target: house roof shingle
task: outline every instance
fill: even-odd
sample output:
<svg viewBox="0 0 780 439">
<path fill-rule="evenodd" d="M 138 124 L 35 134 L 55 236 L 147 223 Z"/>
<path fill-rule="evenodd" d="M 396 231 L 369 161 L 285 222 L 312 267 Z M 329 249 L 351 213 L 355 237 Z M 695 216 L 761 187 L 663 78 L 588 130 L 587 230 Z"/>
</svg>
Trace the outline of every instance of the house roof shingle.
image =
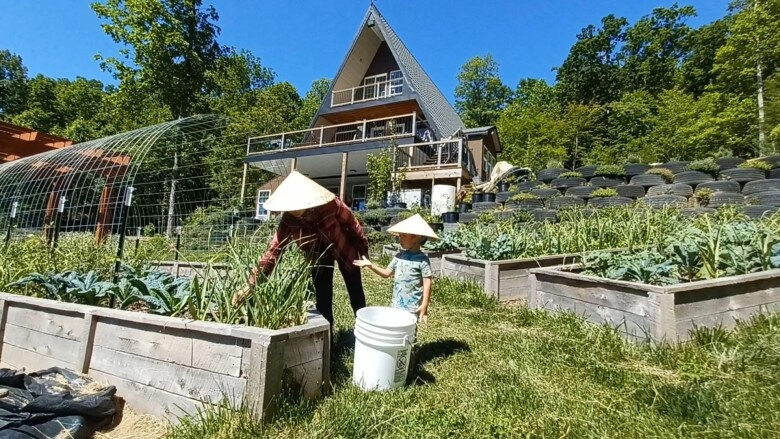
<svg viewBox="0 0 780 439">
<path fill-rule="evenodd" d="M 384 37 L 405 75 L 409 78 L 408 82 L 418 95 L 420 104 L 430 123 L 435 126 L 441 136 L 445 137 L 453 134 L 459 129 L 464 128 L 464 124 L 454 109 L 431 79 L 374 5 L 372 3 L 367 14 L 368 19 L 374 18 L 380 25 L 380 29 Z"/>
</svg>

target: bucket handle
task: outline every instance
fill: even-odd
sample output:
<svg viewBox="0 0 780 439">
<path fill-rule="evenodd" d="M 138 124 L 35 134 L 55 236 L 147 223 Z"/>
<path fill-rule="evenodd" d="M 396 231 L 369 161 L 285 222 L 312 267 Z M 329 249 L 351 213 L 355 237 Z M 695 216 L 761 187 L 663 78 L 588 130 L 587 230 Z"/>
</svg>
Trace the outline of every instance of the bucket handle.
<svg viewBox="0 0 780 439">
<path fill-rule="evenodd" d="M 402 343 L 398 344 L 392 344 L 384 342 L 383 342 L 386 346 L 391 347 L 405 347 L 412 344 L 410 340 L 410 336 L 407 334 L 405 335 L 404 335 Z"/>
</svg>

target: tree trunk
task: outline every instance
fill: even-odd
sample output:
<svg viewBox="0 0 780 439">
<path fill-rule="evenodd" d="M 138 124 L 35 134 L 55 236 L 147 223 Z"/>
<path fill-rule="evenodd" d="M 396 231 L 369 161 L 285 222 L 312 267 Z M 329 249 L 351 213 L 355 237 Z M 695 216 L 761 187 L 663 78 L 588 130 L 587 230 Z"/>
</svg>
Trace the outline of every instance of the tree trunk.
<svg viewBox="0 0 780 439">
<path fill-rule="evenodd" d="M 171 180 L 169 197 L 168 206 L 168 214 L 166 232 L 166 237 L 172 237 L 175 225 L 174 211 L 175 203 L 176 181 L 176 175 L 178 167 L 178 152 L 174 152 L 174 160 L 172 170 L 172 176 Z"/>
<path fill-rule="evenodd" d="M 764 96 L 764 85 L 762 75 L 762 68 L 761 59 L 759 55 L 756 66 L 757 76 L 757 90 L 758 112 L 758 150 L 760 154 L 765 155 L 769 152 L 765 150 L 766 141 L 765 136 L 765 119 Z"/>
</svg>

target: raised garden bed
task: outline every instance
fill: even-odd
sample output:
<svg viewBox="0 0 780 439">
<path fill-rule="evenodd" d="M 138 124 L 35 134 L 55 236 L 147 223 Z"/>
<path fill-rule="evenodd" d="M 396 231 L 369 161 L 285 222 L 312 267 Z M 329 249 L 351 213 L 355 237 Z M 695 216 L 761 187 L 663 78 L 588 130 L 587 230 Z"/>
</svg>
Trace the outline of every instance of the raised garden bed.
<svg viewBox="0 0 780 439">
<path fill-rule="evenodd" d="M 544 268 L 531 270 L 529 307 L 533 309 L 545 309 L 555 312 L 570 311 L 596 324 L 608 324 L 614 327 L 627 338 L 635 341 L 672 342 L 689 340 L 691 329 L 698 327 L 734 327 L 737 320 L 746 320 L 755 315 L 780 311 L 780 269 L 729 277 L 663 286 L 658 286 L 582 275 L 560 267 L 556 269 Z"/>
<path fill-rule="evenodd" d="M 460 279 L 469 279 L 481 284 L 487 293 L 501 301 L 518 300 L 527 300 L 531 287 L 529 275 L 531 269 L 541 267 L 548 267 L 579 262 L 580 254 L 568 254 L 509 260 L 492 261 L 470 258 L 462 254 L 450 254 L 442 256 L 441 271 L 442 276 Z"/>
<path fill-rule="evenodd" d="M 297 389 L 307 398 L 316 398 L 330 389 L 330 325 L 318 313 L 309 313 L 307 324 L 278 330 L 224 324 L 82 305 L 16 295 L 0 293 L 0 366 L 31 371 L 57 366 L 87 374 L 100 382 L 116 386 L 117 392 L 135 411 L 173 420 L 185 413 L 194 413 L 202 402 L 216 404 L 227 396 L 231 405 L 238 406 L 246 397 L 257 419 L 271 414 L 284 385 Z"/>
</svg>

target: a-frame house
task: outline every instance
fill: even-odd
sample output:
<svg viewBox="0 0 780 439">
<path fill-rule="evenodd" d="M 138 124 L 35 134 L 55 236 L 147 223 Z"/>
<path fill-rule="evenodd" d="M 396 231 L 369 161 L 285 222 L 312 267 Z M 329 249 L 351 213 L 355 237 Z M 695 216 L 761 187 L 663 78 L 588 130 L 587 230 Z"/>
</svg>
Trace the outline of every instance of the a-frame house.
<svg viewBox="0 0 780 439">
<path fill-rule="evenodd" d="M 331 190 L 356 208 L 361 207 L 365 199 L 368 180 L 366 165 L 368 154 L 375 153 L 393 141 L 396 145 L 396 169 L 405 171 L 403 201 L 426 203 L 434 184 L 449 184 L 458 187 L 475 179 L 483 179 L 489 176 L 500 146 L 495 126 L 467 129 L 454 109 L 373 4 L 369 8 L 325 98 L 307 130 L 249 138 L 245 162 L 283 176 L 296 169 Z M 259 204 L 272 192 L 269 188 L 258 193 Z"/>
</svg>

